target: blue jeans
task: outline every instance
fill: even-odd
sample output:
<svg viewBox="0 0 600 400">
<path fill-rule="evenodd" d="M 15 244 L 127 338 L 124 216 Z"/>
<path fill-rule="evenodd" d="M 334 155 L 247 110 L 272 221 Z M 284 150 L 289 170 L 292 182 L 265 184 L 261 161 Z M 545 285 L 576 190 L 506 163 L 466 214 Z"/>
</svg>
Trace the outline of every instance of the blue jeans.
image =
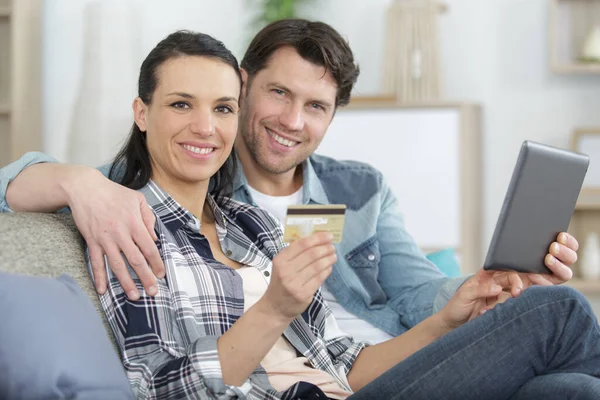
<svg viewBox="0 0 600 400">
<path fill-rule="evenodd" d="M 600 332 L 598 323 L 585 297 L 570 287 L 556 286 L 552 287 L 533 287 L 526 290 L 516 299 L 511 299 L 446 335 L 395 366 L 371 383 L 351 396 L 348 400 L 387 399 L 484 399 L 488 400 L 497 399 L 600 399 Z"/>
</svg>

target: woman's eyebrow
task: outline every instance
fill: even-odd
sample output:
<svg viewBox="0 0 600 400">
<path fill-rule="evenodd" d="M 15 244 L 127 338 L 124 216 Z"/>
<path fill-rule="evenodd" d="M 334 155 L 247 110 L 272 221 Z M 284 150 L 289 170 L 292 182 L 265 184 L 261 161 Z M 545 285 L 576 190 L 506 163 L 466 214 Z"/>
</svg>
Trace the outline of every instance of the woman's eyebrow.
<svg viewBox="0 0 600 400">
<path fill-rule="evenodd" d="M 196 97 L 191 94 L 184 92 L 172 92 L 166 95 L 169 96 L 177 96 L 182 97 L 188 99 L 195 99 Z M 230 96 L 225 96 L 221 97 L 216 100 L 220 102 L 232 101 L 236 103 L 238 103 L 238 99 L 236 97 Z"/>
<path fill-rule="evenodd" d="M 230 96 L 226 96 L 218 99 L 216 100 L 220 102 L 233 101 L 236 103 L 238 103 L 238 99 L 234 97 Z"/>
<path fill-rule="evenodd" d="M 169 96 L 178 96 L 183 97 L 189 99 L 195 99 L 195 96 L 192 95 L 188 93 L 182 92 L 173 92 L 166 95 Z"/>
</svg>

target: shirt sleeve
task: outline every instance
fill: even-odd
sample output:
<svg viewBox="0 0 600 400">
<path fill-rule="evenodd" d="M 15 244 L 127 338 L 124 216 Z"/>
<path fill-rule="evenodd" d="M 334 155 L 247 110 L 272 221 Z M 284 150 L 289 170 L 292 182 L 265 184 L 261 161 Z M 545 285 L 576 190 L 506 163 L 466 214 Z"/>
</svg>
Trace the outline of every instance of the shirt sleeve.
<svg viewBox="0 0 600 400">
<path fill-rule="evenodd" d="M 109 284 L 107 292 L 100 296 L 100 301 L 121 352 L 124 367 L 136 398 L 153 399 L 187 398 L 228 399 L 245 399 L 252 388 L 249 379 L 239 387 L 226 385 L 223 381 L 217 345 L 218 336 L 204 336 L 189 344 L 185 330 L 177 319 L 171 292 L 166 279 L 157 280 L 158 292 L 153 298 L 146 294 L 141 283 L 129 265 L 128 269 L 141 295 L 140 299 L 136 301 L 128 300 L 119 282 L 105 259 L 107 266 L 106 271 L 109 277 Z M 86 261 L 91 272 L 89 254 L 86 250 Z"/>
<path fill-rule="evenodd" d="M 346 390 L 353 391 L 348 382 L 347 376 L 360 352 L 370 345 L 366 342 L 356 342 L 340 328 L 331 310 L 323 298 L 320 289 L 316 293 L 312 306 L 318 305 L 322 307 L 321 313 L 324 315 L 324 324 L 316 324 L 322 327 L 320 330 L 329 354 L 340 379 L 346 386 Z"/>
<path fill-rule="evenodd" d="M 0 169 L 0 213 L 14 212 L 9 206 L 6 199 L 7 188 L 10 182 L 16 178 L 16 176 L 29 166 L 41 163 L 57 163 L 58 160 L 41 152 L 28 152 L 22 156 L 22 157 Z M 106 164 L 97 168 L 104 176 L 108 177 L 112 164 Z M 123 165 L 118 165 L 115 171 L 115 174 L 117 178 L 123 175 L 124 169 Z M 70 209 L 67 207 L 58 211 L 60 212 L 70 212 Z"/>
<path fill-rule="evenodd" d="M 39 163 L 52 162 L 58 162 L 56 159 L 41 152 L 28 152 L 22 156 L 22 157 L 0 169 L 0 212 L 14 212 L 8 205 L 6 199 L 7 188 L 9 183 L 16 178 L 17 175 L 26 168 Z"/>
<path fill-rule="evenodd" d="M 378 280 L 388 298 L 387 304 L 398 313 L 401 323 L 409 329 L 442 308 L 468 277 L 448 278 L 430 261 L 426 258 L 413 238 L 406 230 L 403 217 L 399 210 L 397 199 L 383 179 L 381 191 L 381 210 L 377 223 L 377 235 L 381 257 Z"/>
</svg>

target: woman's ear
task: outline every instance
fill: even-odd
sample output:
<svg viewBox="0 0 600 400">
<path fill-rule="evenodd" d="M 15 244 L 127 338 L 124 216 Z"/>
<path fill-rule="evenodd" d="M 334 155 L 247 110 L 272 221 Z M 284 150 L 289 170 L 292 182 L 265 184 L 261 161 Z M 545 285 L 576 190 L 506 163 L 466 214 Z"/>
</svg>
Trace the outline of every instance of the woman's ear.
<svg viewBox="0 0 600 400">
<path fill-rule="evenodd" d="M 146 116 L 147 114 L 147 107 L 140 97 L 136 97 L 133 102 L 132 107 L 134 115 L 134 120 L 141 132 L 146 132 L 147 128 Z"/>
</svg>

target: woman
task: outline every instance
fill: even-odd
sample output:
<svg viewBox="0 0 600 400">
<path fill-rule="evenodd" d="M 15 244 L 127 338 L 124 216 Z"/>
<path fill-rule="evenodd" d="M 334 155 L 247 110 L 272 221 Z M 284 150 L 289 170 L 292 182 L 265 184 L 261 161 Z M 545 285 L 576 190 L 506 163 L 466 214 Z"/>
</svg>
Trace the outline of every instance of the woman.
<svg viewBox="0 0 600 400">
<path fill-rule="evenodd" d="M 453 398 L 452 388 L 459 384 L 476 398 L 482 393 L 506 398 L 541 377 L 562 373 L 595 384 L 600 371 L 600 355 L 598 326 L 584 298 L 568 288 L 528 289 L 518 300 L 494 307 L 497 303 L 519 295 L 518 275 L 510 273 L 496 280 L 486 271 L 479 272 L 458 291 L 445 308 L 397 338 L 375 346 L 354 342 L 339 330 L 318 289 L 330 273 L 336 258 L 330 233 L 318 233 L 284 247 L 278 222 L 265 211 L 227 199 L 236 163 L 231 152 L 236 133 L 241 81 L 237 61 L 224 45 L 207 35 L 178 31 L 160 42 L 141 65 L 138 96 L 133 103 L 135 123 L 127 143 L 113 164 L 127 166 L 119 182 L 144 194 L 157 217 L 155 229 L 159 249 L 166 268 L 166 277 L 158 281 L 158 294 L 154 297 L 146 296 L 138 279 L 134 277 L 143 296 L 137 301 L 127 300 L 116 275 L 134 272 L 106 270 L 110 278 L 109 291 L 100 298 L 123 355 L 123 362 L 137 398 L 367 399 L 382 398 L 418 398 L 420 388 L 440 385 L 446 398 Z M 471 362 L 478 368 L 518 373 L 511 382 L 454 381 L 457 366 Z M 523 316 L 541 331 L 531 336 L 521 319 L 503 321 L 503 307 L 521 308 Z M 481 341 L 462 336 L 460 326 L 470 320 L 481 329 Z M 456 348 L 455 357 L 438 360 L 439 346 Z M 489 350 L 485 340 L 494 340 L 494 347 Z"/>
</svg>

